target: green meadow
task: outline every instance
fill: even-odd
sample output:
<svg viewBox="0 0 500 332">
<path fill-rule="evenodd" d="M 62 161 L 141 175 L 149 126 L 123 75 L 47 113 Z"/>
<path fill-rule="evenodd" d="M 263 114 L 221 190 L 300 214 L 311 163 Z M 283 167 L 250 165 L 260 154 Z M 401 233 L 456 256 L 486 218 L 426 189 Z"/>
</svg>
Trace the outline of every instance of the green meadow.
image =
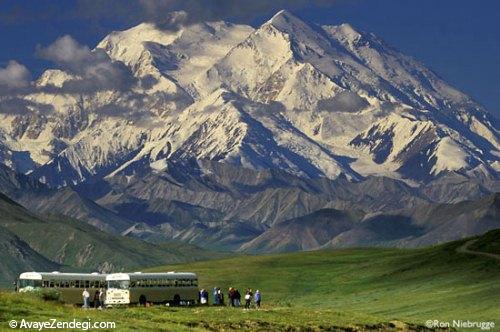
<svg viewBox="0 0 500 332">
<path fill-rule="evenodd" d="M 245 256 L 153 268 L 148 271 L 192 271 L 198 274 L 201 287 L 211 290 L 216 285 L 226 292 L 229 286 L 237 287 L 242 291 L 248 287 L 262 291 L 263 301 L 262 309 L 245 310 L 225 307 L 213 307 L 169 308 L 161 306 L 154 306 L 150 308 L 119 308 L 103 310 L 84 310 L 55 302 L 45 302 L 32 295 L 20 295 L 5 291 L 0 294 L 0 315 L 2 327 L 8 329 L 7 322 L 13 319 L 41 320 L 51 318 L 102 321 L 112 320 L 116 322 L 118 330 L 134 329 L 155 331 L 214 330 L 241 330 L 324 331 L 338 329 L 371 330 L 403 328 L 403 322 L 407 324 L 405 328 L 423 329 L 426 321 L 430 319 L 444 322 L 453 320 L 494 321 L 500 317 L 500 260 L 457 251 L 466 241 L 458 241 L 430 248 L 410 250 L 390 249 L 360 249 L 330 250 L 273 255 Z"/>
</svg>

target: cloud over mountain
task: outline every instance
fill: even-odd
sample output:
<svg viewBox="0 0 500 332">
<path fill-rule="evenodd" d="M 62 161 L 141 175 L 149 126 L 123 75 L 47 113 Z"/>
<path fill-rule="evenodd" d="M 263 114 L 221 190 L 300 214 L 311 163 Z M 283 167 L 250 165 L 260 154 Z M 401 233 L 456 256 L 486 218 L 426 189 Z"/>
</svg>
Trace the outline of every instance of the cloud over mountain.
<svg viewBox="0 0 500 332">
<path fill-rule="evenodd" d="M 57 39 L 55 42 L 45 47 L 38 46 L 36 54 L 42 58 L 53 62 L 61 69 L 66 71 L 75 77 L 64 82 L 60 88 L 61 92 L 74 93 L 89 93 L 102 90 L 115 90 L 122 91 L 130 89 L 137 81 L 129 69 L 123 63 L 110 59 L 108 55 L 101 49 L 91 50 L 86 46 L 80 44 L 70 36 L 66 35 Z"/>
<path fill-rule="evenodd" d="M 23 91 L 30 86 L 31 78 L 31 74 L 27 68 L 23 65 L 13 60 L 8 62 L 7 67 L 0 67 L 0 96 L 7 94 L 15 94 Z"/>
</svg>

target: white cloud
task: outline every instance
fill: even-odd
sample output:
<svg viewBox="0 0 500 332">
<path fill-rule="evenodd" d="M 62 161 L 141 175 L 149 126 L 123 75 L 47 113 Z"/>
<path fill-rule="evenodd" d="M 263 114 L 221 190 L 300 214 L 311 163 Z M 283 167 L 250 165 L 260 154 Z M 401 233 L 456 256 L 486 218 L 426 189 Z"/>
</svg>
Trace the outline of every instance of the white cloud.
<svg viewBox="0 0 500 332">
<path fill-rule="evenodd" d="M 5 68 L 0 68 L 0 91 L 9 92 L 9 91 L 13 92 L 17 89 L 25 88 L 29 86 L 31 79 L 31 75 L 28 69 L 23 65 L 15 61 L 10 61 Z"/>
</svg>

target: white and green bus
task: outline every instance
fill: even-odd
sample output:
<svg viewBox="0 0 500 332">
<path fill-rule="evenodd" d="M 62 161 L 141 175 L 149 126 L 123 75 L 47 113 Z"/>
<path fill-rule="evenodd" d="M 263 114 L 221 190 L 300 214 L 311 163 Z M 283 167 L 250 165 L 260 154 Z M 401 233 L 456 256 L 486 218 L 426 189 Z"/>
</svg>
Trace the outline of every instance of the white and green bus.
<svg viewBox="0 0 500 332">
<path fill-rule="evenodd" d="M 107 306 L 135 304 L 157 303 L 173 305 L 190 305 L 195 304 L 198 298 L 198 282 L 197 275 L 193 273 L 181 272 L 151 273 L 146 273 L 136 272 L 134 273 L 120 273 L 108 274 L 106 277 L 107 286 L 105 303 Z"/>
<path fill-rule="evenodd" d="M 56 271 L 52 272 L 29 272 L 21 273 L 17 281 L 17 290 L 20 292 L 25 292 L 34 291 L 40 289 L 52 289 L 56 291 L 60 294 L 60 300 L 67 303 L 78 304 L 83 304 L 83 299 L 82 294 L 84 289 L 87 289 L 92 298 L 95 292 L 102 288 L 104 289 L 106 285 L 106 275 L 97 273 L 63 273 Z"/>
</svg>

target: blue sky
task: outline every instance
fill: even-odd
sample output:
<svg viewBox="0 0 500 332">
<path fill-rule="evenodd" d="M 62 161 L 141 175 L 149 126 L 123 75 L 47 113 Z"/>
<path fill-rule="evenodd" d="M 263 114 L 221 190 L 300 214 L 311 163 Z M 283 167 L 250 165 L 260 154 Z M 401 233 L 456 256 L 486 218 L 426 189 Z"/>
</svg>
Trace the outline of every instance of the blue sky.
<svg viewBox="0 0 500 332">
<path fill-rule="evenodd" d="M 498 17 L 500 2 L 493 0 L 472 1 L 460 0 L 338 0 L 334 1 L 323 1 L 323 6 L 311 5 L 306 1 L 274 1 L 275 6 L 290 6 L 293 12 L 304 19 L 321 24 L 334 24 L 349 22 L 358 29 L 373 32 L 396 48 L 423 62 L 451 84 L 470 95 L 500 118 L 500 21 Z M 109 2 L 104 5 L 100 2 L 91 0 L 49 0 L 15 1 L 7 0 L 0 3 L 0 67 L 4 67 L 9 60 L 15 60 L 27 66 L 36 76 L 50 65 L 34 55 L 36 46 L 49 44 L 62 35 L 69 34 L 81 43 L 94 47 L 109 31 L 127 28 L 142 18 L 134 16 L 134 6 L 121 2 Z M 246 16 L 237 14 L 233 17 L 222 17 L 234 21 L 243 21 L 256 25 L 269 18 L 274 10 L 268 3 L 255 7 L 255 14 Z M 215 4 L 211 10 L 224 5 L 224 1 L 212 0 Z M 195 8 L 202 15 L 206 14 L 202 8 Z M 154 0 L 174 3 L 176 0 Z M 237 6 L 238 0 L 232 6 Z M 122 5 L 117 9 L 117 3 Z"/>
</svg>

